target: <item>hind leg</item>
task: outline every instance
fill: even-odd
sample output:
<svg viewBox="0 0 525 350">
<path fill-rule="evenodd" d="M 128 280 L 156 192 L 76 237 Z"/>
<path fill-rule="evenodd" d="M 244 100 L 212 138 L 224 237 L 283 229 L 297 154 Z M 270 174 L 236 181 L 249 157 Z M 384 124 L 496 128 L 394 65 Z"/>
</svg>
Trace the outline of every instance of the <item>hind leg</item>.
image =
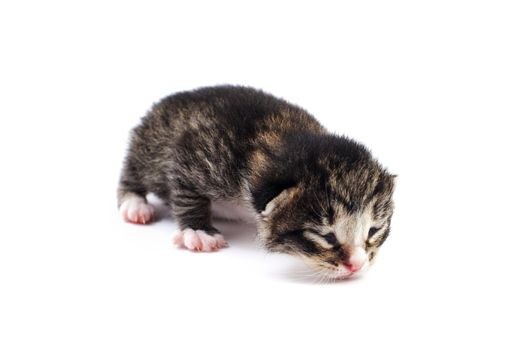
<svg viewBox="0 0 525 350">
<path fill-rule="evenodd" d="M 194 251 L 202 251 L 207 252 L 214 251 L 227 246 L 227 243 L 217 229 L 212 226 L 211 221 L 211 215 L 210 200 L 203 196 L 201 196 L 190 190 L 179 190 L 172 192 L 169 203 L 173 214 L 177 220 L 181 229 L 174 237 L 174 244 L 179 247 L 188 249 Z"/>
<path fill-rule="evenodd" d="M 125 221 L 137 224 L 146 224 L 152 221 L 154 217 L 154 207 L 148 203 L 145 197 L 133 192 L 127 192 L 123 197 L 122 203 L 119 208 L 120 213 Z"/>
<path fill-rule="evenodd" d="M 118 204 L 121 215 L 125 221 L 137 224 L 145 224 L 152 221 L 154 217 L 154 207 L 147 202 L 146 195 L 147 191 L 138 178 L 133 166 L 130 158 L 128 158 L 123 168 L 118 190 Z"/>
</svg>

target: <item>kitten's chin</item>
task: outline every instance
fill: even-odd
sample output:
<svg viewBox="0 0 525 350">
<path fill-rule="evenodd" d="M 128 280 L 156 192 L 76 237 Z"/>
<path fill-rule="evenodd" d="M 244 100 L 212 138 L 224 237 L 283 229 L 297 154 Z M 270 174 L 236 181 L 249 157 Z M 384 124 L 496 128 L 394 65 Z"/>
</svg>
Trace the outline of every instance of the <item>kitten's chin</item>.
<svg viewBox="0 0 525 350">
<path fill-rule="evenodd" d="M 339 281 L 350 280 L 357 279 L 361 277 L 365 274 L 366 270 L 367 269 L 363 269 L 355 272 L 348 271 L 344 271 L 336 274 L 332 277 L 330 278 Z"/>
<path fill-rule="evenodd" d="M 339 269 L 341 270 L 334 271 L 328 270 L 330 271 L 326 271 L 324 275 L 329 279 L 331 280 L 338 281 L 348 280 L 353 278 L 353 277 L 357 274 L 352 272 L 343 270 L 344 269 Z"/>
<path fill-rule="evenodd" d="M 342 266 L 336 266 L 324 264 L 306 257 L 301 256 L 302 260 L 314 271 L 314 276 L 323 279 L 335 281 L 336 280 L 344 280 L 351 279 L 355 273 L 350 271 Z"/>
<path fill-rule="evenodd" d="M 323 264 L 319 264 L 319 262 L 313 261 L 307 259 L 303 259 L 316 273 L 320 278 L 324 278 L 328 280 L 336 281 L 340 281 L 356 279 L 362 277 L 369 268 L 369 264 L 367 262 L 359 271 L 352 271 L 350 270 L 342 264 L 338 266 L 328 266 Z"/>
</svg>

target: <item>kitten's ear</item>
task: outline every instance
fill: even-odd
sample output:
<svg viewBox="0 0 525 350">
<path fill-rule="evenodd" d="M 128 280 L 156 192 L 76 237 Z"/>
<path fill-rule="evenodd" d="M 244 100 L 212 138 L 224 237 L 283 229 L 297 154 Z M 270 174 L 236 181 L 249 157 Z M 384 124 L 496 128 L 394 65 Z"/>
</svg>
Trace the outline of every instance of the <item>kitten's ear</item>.
<svg viewBox="0 0 525 350">
<path fill-rule="evenodd" d="M 274 198 L 267 203 L 264 209 L 261 213 L 262 217 L 264 218 L 269 216 L 275 208 L 280 206 L 287 202 L 297 191 L 297 187 L 293 187 L 291 188 L 287 188 L 282 191 Z"/>
<path fill-rule="evenodd" d="M 385 194 L 392 193 L 395 187 L 396 182 L 397 178 L 397 175 L 393 175 L 386 173 L 384 173 L 379 177 L 374 190 L 372 196 L 375 196 Z"/>
<path fill-rule="evenodd" d="M 294 188 L 296 188 L 296 183 L 292 181 L 273 181 L 264 184 L 252 192 L 254 204 L 256 210 L 264 215 L 268 215 L 279 203 L 281 203 L 292 194 Z"/>
</svg>

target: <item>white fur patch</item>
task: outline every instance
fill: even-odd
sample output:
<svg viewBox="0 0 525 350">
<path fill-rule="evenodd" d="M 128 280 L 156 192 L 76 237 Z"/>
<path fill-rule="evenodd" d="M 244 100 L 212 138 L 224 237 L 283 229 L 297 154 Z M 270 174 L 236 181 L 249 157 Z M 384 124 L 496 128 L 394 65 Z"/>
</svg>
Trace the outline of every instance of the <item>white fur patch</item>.
<svg viewBox="0 0 525 350">
<path fill-rule="evenodd" d="M 173 241 L 176 246 L 180 248 L 186 248 L 193 251 L 198 252 L 208 252 L 215 251 L 228 245 L 224 238 L 221 234 L 215 234 L 212 236 L 208 234 L 202 230 L 194 230 L 190 228 L 188 228 L 176 233 Z"/>
<path fill-rule="evenodd" d="M 345 216 L 337 218 L 334 226 L 334 230 L 337 238 L 342 244 L 345 244 L 352 249 L 359 247 L 364 248 L 368 236 L 368 232 L 373 223 L 372 216 L 372 207 L 370 204 L 363 212 L 355 214 L 351 216 Z"/>
</svg>

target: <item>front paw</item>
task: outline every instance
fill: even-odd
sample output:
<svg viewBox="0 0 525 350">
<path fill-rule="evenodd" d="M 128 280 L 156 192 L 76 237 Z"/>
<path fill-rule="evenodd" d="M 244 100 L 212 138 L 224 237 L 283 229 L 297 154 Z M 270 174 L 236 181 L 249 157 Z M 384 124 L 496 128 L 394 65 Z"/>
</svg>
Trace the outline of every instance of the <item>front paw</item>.
<svg viewBox="0 0 525 350">
<path fill-rule="evenodd" d="M 185 230 L 177 232 L 174 238 L 174 243 L 177 247 L 182 248 L 186 248 L 193 251 L 200 252 L 208 252 L 215 251 L 228 245 L 224 238 L 221 234 L 215 234 L 211 235 L 202 230 L 194 230 L 190 228 L 183 229 Z"/>
</svg>

